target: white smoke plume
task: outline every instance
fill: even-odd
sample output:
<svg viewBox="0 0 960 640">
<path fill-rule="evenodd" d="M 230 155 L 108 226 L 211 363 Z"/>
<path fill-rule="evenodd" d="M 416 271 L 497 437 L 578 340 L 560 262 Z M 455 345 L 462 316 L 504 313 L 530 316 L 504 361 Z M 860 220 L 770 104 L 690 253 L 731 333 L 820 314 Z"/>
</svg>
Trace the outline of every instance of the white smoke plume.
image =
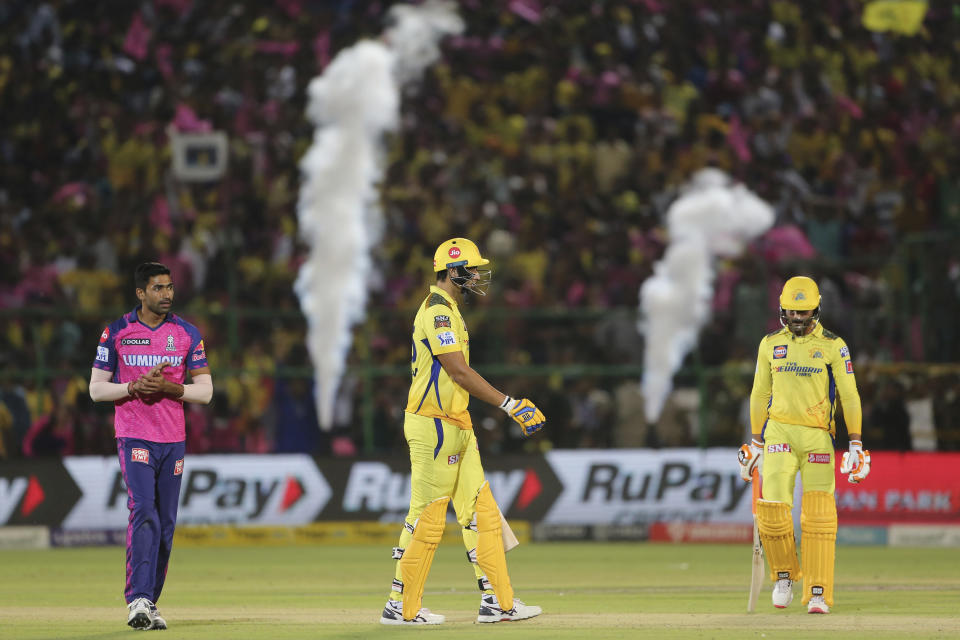
<svg viewBox="0 0 960 640">
<path fill-rule="evenodd" d="M 696 345 L 698 333 L 707 320 L 713 294 L 714 262 L 717 257 L 732 257 L 742 252 L 747 243 L 770 228 L 774 220 L 774 212 L 770 206 L 743 185 L 733 184 L 728 175 L 718 169 L 704 169 L 696 173 L 667 211 L 669 243 L 664 256 L 654 267 L 654 274 L 643 283 L 640 290 L 641 332 L 645 334 L 645 351 L 642 389 L 647 423 L 655 423 L 672 388 L 672 378 L 688 352 Z"/>
<path fill-rule="evenodd" d="M 309 247 L 309 256 L 300 269 L 294 287 L 308 323 L 307 345 L 315 370 L 317 411 L 321 427 L 328 431 L 332 426 L 335 397 L 346 367 L 346 359 L 352 340 L 352 328 L 364 319 L 368 284 L 372 272 L 371 249 L 381 238 L 384 220 L 378 205 L 377 186 L 384 172 L 384 135 L 398 128 L 401 87 L 416 80 L 439 56 L 438 42 L 445 36 L 462 32 L 463 24 L 451 3 L 427 2 L 419 6 L 398 5 L 391 8 L 389 16 L 393 23 L 381 40 L 364 40 L 340 52 L 326 69 L 309 83 L 307 116 L 315 127 L 313 143 L 301 161 L 302 179 L 298 205 L 299 233 Z"/>
</svg>

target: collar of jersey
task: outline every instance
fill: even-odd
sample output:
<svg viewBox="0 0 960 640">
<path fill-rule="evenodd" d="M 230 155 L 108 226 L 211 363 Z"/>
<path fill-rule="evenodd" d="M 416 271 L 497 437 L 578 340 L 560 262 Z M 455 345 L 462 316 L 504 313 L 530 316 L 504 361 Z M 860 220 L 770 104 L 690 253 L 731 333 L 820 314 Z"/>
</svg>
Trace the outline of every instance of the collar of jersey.
<svg viewBox="0 0 960 640">
<path fill-rule="evenodd" d="M 170 320 L 171 313 L 165 314 L 164 318 L 160 324 L 155 327 L 151 327 L 139 320 L 138 311 L 142 308 L 142 304 L 136 306 L 128 316 L 129 323 L 138 323 L 147 328 L 153 331 L 159 330 L 162 326 Z"/>
<path fill-rule="evenodd" d="M 823 327 L 822 323 L 818 321 L 812 332 L 806 335 L 799 337 L 795 336 L 789 329 L 785 329 L 795 342 L 803 343 L 823 336 Z"/>
<path fill-rule="evenodd" d="M 430 285 L 430 293 L 435 293 L 443 297 L 454 306 L 457 306 L 457 302 L 444 290 L 434 285 Z"/>
</svg>

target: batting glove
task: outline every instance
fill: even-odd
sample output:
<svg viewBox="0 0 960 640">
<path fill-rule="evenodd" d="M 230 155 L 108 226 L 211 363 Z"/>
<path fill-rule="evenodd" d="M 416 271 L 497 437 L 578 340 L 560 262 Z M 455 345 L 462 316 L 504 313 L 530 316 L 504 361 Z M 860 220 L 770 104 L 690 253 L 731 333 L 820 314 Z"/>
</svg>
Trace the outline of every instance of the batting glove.
<svg viewBox="0 0 960 640">
<path fill-rule="evenodd" d="M 851 440 L 849 444 L 849 451 L 843 454 L 840 467 L 840 473 L 849 474 L 848 481 L 853 484 L 857 484 L 864 480 L 870 471 L 871 465 L 871 459 L 869 450 L 863 450 L 861 440 Z"/>
<path fill-rule="evenodd" d="M 753 438 L 751 443 L 742 445 L 738 453 L 738 457 L 741 477 L 748 482 L 752 481 L 752 475 L 755 469 L 759 470 L 761 468 L 762 452 L 763 443 Z"/>
<path fill-rule="evenodd" d="M 543 428 L 545 422 L 545 418 L 541 411 L 528 399 L 514 399 L 507 395 L 503 403 L 501 403 L 500 408 L 505 411 L 509 416 L 521 426 L 522 434 L 524 437 L 528 437 Z"/>
</svg>

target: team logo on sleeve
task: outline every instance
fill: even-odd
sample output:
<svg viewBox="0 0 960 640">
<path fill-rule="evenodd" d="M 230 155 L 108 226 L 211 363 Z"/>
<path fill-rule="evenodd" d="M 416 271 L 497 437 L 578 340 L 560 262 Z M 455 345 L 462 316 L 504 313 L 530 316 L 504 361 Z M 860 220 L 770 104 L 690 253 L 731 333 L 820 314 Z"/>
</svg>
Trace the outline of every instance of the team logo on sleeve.
<svg viewBox="0 0 960 640">
<path fill-rule="evenodd" d="M 166 350 L 169 351 L 174 351 L 176 350 L 174 337 L 172 335 L 168 335 L 167 338 Z"/>
<path fill-rule="evenodd" d="M 852 361 L 850 360 L 846 360 L 845 362 L 846 368 L 846 372 L 849 374 L 853 374 L 853 368 Z"/>
<path fill-rule="evenodd" d="M 131 451 L 131 462 L 149 463 L 149 451 L 144 448 L 133 448 Z"/>
<path fill-rule="evenodd" d="M 109 337 L 110 333 L 109 327 L 105 327 L 100 337 L 99 341 L 101 344 L 107 341 Z"/>
<path fill-rule="evenodd" d="M 841 347 L 839 352 L 841 357 L 849 357 L 849 351 L 848 347 L 844 346 L 845 347 Z"/>
<path fill-rule="evenodd" d="M 787 354 L 787 345 L 776 345 L 773 350 L 773 359 L 781 359 L 786 358 Z"/>
<path fill-rule="evenodd" d="M 455 344 L 456 340 L 454 335 L 452 331 L 448 331 L 437 334 L 437 338 L 442 346 L 450 346 Z"/>
<path fill-rule="evenodd" d="M 174 475 L 182 475 L 183 469 L 184 459 L 180 459 L 175 462 Z"/>
<path fill-rule="evenodd" d="M 450 317 L 447 315 L 436 315 L 434 319 L 434 324 L 435 328 L 439 328 L 444 327 L 450 328 L 451 326 Z"/>
<path fill-rule="evenodd" d="M 96 360 L 101 362 L 108 363 L 109 361 L 109 352 L 107 348 L 98 345 L 97 350 Z"/>
</svg>

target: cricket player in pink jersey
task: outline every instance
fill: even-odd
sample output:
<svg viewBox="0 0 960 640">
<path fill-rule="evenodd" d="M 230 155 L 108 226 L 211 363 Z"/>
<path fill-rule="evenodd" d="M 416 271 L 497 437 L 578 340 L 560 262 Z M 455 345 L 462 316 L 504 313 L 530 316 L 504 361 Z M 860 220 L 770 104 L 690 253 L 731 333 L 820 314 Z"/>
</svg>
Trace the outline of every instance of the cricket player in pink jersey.
<svg viewBox="0 0 960 640">
<path fill-rule="evenodd" d="M 101 335 L 92 370 L 89 388 L 93 401 L 113 401 L 115 405 L 115 426 L 120 466 L 128 492 L 129 517 L 126 541 L 126 577 L 125 598 L 128 605 L 128 625 L 135 629 L 166 629 L 166 623 L 155 607 L 164 583 L 173 541 L 183 469 L 186 437 L 183 402 L 209 404 L 214 390 L 201 335 L 196 328 L 171 312 L 174 290 L 169 269 L 160 263 L 143 263 L 135 271 L 136 295 L 142 304 L 105 328 Z M 192 383 L 185 384 L 187 370 L 191 373 Z"/>
</svg>

